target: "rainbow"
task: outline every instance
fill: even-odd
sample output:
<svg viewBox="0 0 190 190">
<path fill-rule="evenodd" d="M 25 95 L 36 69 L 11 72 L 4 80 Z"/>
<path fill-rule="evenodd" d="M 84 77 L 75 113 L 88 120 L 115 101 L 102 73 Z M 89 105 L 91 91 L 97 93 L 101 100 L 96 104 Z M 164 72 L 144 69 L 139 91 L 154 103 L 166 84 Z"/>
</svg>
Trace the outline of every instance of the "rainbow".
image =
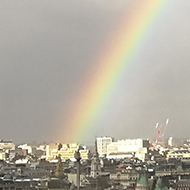
<svg viewBox="0 0 190 190">
<path fill-rule="evenodd" d="M 145 39 L 147 32 L 151 25 L 156 19 L 163 7 L 169 0 L 140 0 L 135 2 L 133 9 L 129 15 L 123 15 L 121 23 L 120 21 L 119 27 L 113 34 L 110 38 L 109 42 L 104 49 L 98 60 L 96 60 L 96 66 L 92 69 L 87 78 L 85 84 L 81 89 L 75 100 L 73 102 L 71 106 L 73 111 L 69 111 L 69 116 L 62 126 L 61 134 L 61 138 L 64 140 L 72 139 L 76 142 L 80 142 L 81 138 L 83 138 L 85 134 L 88 134 L 88 129 L 90 129 L 98 117 L 103 104 L 110 96 L 111 91 L 118 81 L 121 76 L 123 71 L 127 68 L 130 63 L 130 61 L 134 56 L 137 50 L 141 45 Z"/>
</svg>

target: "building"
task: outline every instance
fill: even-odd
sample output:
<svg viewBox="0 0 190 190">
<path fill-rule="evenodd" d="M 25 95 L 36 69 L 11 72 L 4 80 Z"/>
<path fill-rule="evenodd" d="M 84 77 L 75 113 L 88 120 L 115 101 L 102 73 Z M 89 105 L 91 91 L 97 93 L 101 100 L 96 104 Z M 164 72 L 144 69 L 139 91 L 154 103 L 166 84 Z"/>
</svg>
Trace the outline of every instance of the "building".
<svg viewBox="0 0 190 190">
<path fill-rule="evenodd" d="M 13 140 L 8 141 L 0 140 L 0 149 L 5 150 L 3 151 L 15 150 L 15 144 L 11 141 Z"/>
<path fill-rule="evenodd" d="M 128 164 L 120 164 L 116 169 L 116 171 L 111 173 L 110 175 L 110 179 L 115 183 L 113 184 L 118 184 L 118 183 L 124 187 L 126 188 L 130 188 L 134 189 L 136 182 L 139 176 L 139 174 L 135 169 L 135 168 Z"/>
<path fill-rule="evenodd" d="M 148 148 L 146 147 L 142 148 L 139 148 L 137 152 L 136 150 L 135 157 L 143 161 L 144 162 L 148 156 Z"/>
<path fill-rule="evenodd" d="M 188 150 L 176 150 L 174 151 L 168 152 L 167 157 L 168 158 L 178 158 L 183 159 L 181 158 L 186 159 L 190 159 L 190 151 Z"/>
<path fill-rule="evenodd" d="M 168 144 L 169 146 L 173 146 L 173 138 L 171 136 L 168 140 Z"/>
<path fill-rule="evenodd" d="M 50 143 L 50 144 L 46 146 L 46 159 L 49 160 L 53 158 L 52 153 L 52 152 L 57 150 L 58 148 L 58 143 Z"/>
<path fill-rule="evenodd" d="M 97 150 L 100 158 L 101 157 L 105 157 L 107 154 L 107 146 L 113 142 L 113 138 L 109 137 L 100 137 L 96 139 L 97 141 Z"/>
<path fill-rule="evenodd" d="M 138 139 L 122 139 L 124 140 L 119 140 L 118 143 L 118 151 L 121 152 L 136 152 L 140 149 L 138 148 L 148 147 L 149 149 L 150 144 L 149 146 L 149 142 L 148 140 Z"/>
<path fill-rule="evenodd" d="M 88 155 L 89 151 L 87 150 L 85 146 L 80 146 L 79 144 L 73 143 L 66 144 L 56 143 L 52 143 L 48 145 L 47 144 L 46 153 L 46 159 L 49 160 L 57 159 L 60 156 L 61 159 L 64 160 L 70 159 L 71 160 L 75 160 L 74 153 L 75 155 L 75 152 L 79 150 L 79 151 L 81 155 L 81 159 L 88 159 Z"/>
<path fill-rule="evenodd" d="M 0 150 L 0 160 L 6 160 L 6 153 L 2 150 Z"/>
<path fill-rule="evenodd" d="M 188 179 L 183 179 L 179 180 L 176 184 L 176 190 L 190 190 L 190 180 Z"/>
<path fill-rule="evenodd" d="M 107 158 L 110 154 L 114 153 L 117 153 L 118 151 L 118 142 L 113 142 L 107 146 Z"/>
<path fill-rule="evenodd" d="M 144 161 L 148 152 L 148 148 L 149 150 L 150 145 L 148 140 L 138 139 L 123 139 L 121 140 L 116 141 L 118 142 L 113 142 L 108 145 L 107 148 L 107 158 L 113 159 L 117 159 L 129 157 L 134 157 L 134 156 Z"/>
</svg>

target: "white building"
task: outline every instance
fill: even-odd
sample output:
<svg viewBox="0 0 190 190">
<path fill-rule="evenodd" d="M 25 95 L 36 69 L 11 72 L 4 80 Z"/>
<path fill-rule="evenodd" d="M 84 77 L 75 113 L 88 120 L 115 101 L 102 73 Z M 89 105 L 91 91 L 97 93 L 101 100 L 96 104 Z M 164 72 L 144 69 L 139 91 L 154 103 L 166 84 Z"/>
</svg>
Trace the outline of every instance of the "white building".
<svg viewBox="0 0 190 190">
<path fill-rule="evenodd" d="M 0 140 L 0 149 L 5 150 L 5 151 L 8 150 L 15 150 L 15 145 L 11 140 L 9 141 Z"/>
<path fill-rule="evenodd" d="M 22 144 L 24 145 L 19 145 L 18 148 L 21 148 L 23 150 L 27 150 L 29 154 L 32 154 L 34 152 L 35 148 L 27 144 Z"/>
<path fill-rule="evenodd" d="M 105 157 L 107 154 L 107 146 L 113 142 L 113 138 L 109 137 L 99 137 L 95 140 L 97 140 L 97 152 L 98 150 L 99 157 Z"/>
<path fill-rule="evenodd" d="M 135 152 L 139 150 L 139 148 L 143 148 L 144 147 L 144 143 L 142 142 L 145 140 L 139 139 L 124 139 L 122 140 L 118 140 L 118 151 L 121 152 Z"/>
<path fill-rule="evenodd" d="M 135 157 L 143 161 L 144 163 L 147 153 L 148 155 L 148 148 L 146 147 L 142 148 L 138 148 L 140 149 L 137 151 L 136 150 Z"/>
<path fill-rule="evenodd" d="M 46 158 L 49 159 L 54 158 L 52 156 L 52 152 L 57 152 L 58 148 L 58 143 L 51 143 L 48 145 L 46 145 Z"/>
<path fill-rule="evenodd" d="M 0 151 L 0 160 L 6 160 L 6 153 L 2 151 Z"/>
<path fill-rule="evenodd" d="M 113 142 L 108 145 L 107 146 L 107 156 L 111 154 L 112 153 L 117 153 L 118 151 L 118 142 Z"/>
<path fill-rule="evenodd" d="M 168 145 L 171 146 L 173 146 L 173 138 L 171 136 L 168 141 Z"/>
<path fill-rule="evenodd" d="M 139 159 L 144 160 L 145 158 L 145 154 L 147 154 L 149 146 L 149 142 L 148 140 L 138 139 L 125 139 L 121 140 L 116 141 L 118 142 L 113 142 L 108 145 L 107 148 L 107 158 L 113 158 L 118 159 L 126 157 L 132 157 L 133 155 L 139 158 Z"/>
</svg>

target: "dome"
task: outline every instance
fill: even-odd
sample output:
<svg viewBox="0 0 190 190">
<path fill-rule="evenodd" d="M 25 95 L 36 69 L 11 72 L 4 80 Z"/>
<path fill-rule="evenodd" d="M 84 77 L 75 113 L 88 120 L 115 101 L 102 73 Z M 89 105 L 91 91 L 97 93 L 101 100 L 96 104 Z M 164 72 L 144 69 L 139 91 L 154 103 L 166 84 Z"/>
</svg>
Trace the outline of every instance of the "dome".
<svg viewBox="0 0 190 190">
<path fill-rule="evenodd" d="M 141 174 L 138 179 L 137 181 L 136 188 L 134 189 L 139 190 L 149 190 L 149 186 L 147 176 L 142 174 Z"/>
<path fill-rule="evenodd" d="M 157 181 L 157 184 L 155 190 L 168 190 L 168 187 L 165 186 L 162 179 L 160 177 Z"/>
<path fill-rule="evenodd" d="M 146 176 L 141 174 L 138 179 L 137 182 L 137 184 L 148 184 L 148 180 Z"/>
</svg>

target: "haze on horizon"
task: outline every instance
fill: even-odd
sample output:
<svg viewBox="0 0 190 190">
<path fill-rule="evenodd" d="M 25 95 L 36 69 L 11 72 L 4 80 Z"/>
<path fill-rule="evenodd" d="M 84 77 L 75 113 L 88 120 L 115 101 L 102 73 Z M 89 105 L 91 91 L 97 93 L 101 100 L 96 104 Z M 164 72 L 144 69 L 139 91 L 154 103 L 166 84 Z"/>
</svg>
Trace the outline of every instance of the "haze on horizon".
<svg viewBox="0 0 190 190">
<path fill-rule="evenodd" d="M 132 2 L 139 0 L 120 0 L 116 1 L 104 0 L 70 1 L 56 0 L 52 1 L 48 0 L 2 0 L 0 11 L 0 35 L 1 39 L 0 48 L 0 106 L 0 120 L 1 132 L 0 139 L 11 140 L 15 142 L 48 141 L 57 141 L 57 132 L 64 131 L 63 120 L 68 117 L 67 109 L 84 82 L 89 71 L 94 65 L 110 36 L 117 28 L 123 14 L 133 8 Z M 89 142 L 97 136 L 112 136 L 116 138 L 135 138 L 139 137 L 146 138 L 153 133 L 156 123 L 165 123 L 166 119 L 170 120 L 165 136 L 182 137 L 190 137 L 190 119 L 189 115 L 190 111 L 190 55 L 189 51 L 190 47 L 190 14 L 189 10 L 190 2 L 173 0 L 168 2 L 148 31 L 145 39 L 139 46 L 138 50 L 126 72 L 125 76 L 120 79 L 114 92 L 101 110 L 101 116 L 88 135 L 84 137 L 84 142 Z"/>
</svg>

